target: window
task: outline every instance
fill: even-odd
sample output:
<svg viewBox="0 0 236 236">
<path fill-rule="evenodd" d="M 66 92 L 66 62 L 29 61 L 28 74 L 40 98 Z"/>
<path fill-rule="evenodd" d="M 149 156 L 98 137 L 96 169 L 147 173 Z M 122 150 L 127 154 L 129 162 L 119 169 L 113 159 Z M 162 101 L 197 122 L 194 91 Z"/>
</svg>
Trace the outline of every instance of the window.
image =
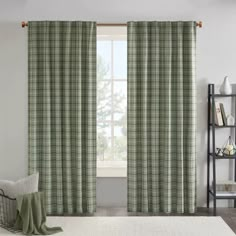
<svg viewBox="0 0 236 236">
<path fill-rule="evenodd" d="M 127 162 L 127 42 L 126 27 L 98 27 L 97 32 L 97 176 L 108 176 L 112 177 L 121 176 L 126 176 Z"/>
</svg>

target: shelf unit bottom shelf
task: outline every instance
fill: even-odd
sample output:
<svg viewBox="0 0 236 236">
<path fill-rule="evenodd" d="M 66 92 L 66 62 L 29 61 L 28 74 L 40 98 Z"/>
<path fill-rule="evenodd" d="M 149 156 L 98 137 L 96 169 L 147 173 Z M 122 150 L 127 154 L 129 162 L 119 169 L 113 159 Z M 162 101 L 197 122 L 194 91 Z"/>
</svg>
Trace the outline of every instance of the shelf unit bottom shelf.
<svg viewBox="0 0 236 236">
<path fill-rule="evenodd" d="M 236 192 L 231 192 L 221 191 L 219 192 L 220 191 L 216 192 L 216 199 L 223 199 L 227 200 L 228 199 L 232 199 L 236 200 Z M 209 190 L 209 192 L 214 198 L 214 194 L 212 190 Z"/>
</svg>

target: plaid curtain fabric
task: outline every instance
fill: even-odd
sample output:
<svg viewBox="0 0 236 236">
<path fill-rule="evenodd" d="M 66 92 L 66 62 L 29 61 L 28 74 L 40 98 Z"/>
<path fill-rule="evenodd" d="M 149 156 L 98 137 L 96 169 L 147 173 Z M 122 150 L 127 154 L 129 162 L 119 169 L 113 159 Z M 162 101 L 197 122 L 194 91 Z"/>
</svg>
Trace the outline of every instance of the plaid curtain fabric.
<svg viewBox="0 0 236 236">
<path fill-rule="evenodd" d="M 29 120 L 28 132 L 29 154 L 29 173 L 39 172 L 40 176 L 39 185 L 40 190 L 46 192 L 47 208 L 48 213 L 56 215 L 66 213 L 70 214 L 75 213 L 94 212 L 96 207 L 96 26 L 95 22 L 29 22 L 28 33 L 28 56 Z"/>
<path fill-rule="evenodd" d="M 196 203 L 196 173 L 195 134 L 196 130 L 195 83 L 195 60 L 196 22 L 129 22 L 128 27 L 128 211 L 135 212 L 161 212 L 194 213 Z"/>
</svg>

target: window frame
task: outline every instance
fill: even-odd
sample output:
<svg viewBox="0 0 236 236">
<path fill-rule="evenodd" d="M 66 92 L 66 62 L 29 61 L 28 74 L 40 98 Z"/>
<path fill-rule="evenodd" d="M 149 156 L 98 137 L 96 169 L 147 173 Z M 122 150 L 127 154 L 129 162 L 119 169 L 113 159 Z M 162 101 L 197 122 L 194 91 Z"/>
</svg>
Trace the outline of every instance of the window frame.
<svg viewBox="0 0 236 236">
<path fill-rule="evenodd" d="M 97 29 L 97 42 L 100 41 L 111 41 L 111 78 L 103 79 L 102 81 L 106 82 L 107 81 L 111 82 L 111 95 L 113 98 L 114 92 L 114 84 L 117 82 L 126 82 L 126 86 L 127 84 L 127 78 L 116 78 L 114 75 L 114 41 L 126 41 L 127 43 L 127 27 L 123 26 L 98 26 Z M 97 158 L 97 177 L 127 177 L 127 160 L 125 161 L 118 161 L 114 160 L 110 161 L 99 161 Z M 114 118 L 114 104 L 112 101 L 111 105 L 111 109 L 112 111 L 111 116 L 109 120 L 97 120 L 97 124 L 101 123 L 110 124 L 111 126 L 111 142 L 114 142 L 114 127 L 116 123 L 115 119 Z"/>
</svg>

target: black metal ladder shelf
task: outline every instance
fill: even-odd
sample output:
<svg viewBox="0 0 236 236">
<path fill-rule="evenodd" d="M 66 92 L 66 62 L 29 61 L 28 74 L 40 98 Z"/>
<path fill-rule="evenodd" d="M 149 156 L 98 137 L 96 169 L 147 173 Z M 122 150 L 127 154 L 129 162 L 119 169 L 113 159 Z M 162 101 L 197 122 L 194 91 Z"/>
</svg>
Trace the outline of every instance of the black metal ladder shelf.
<svg viewBox="0 0 236 236">
<path fill-rule="evenodd" d="M 210 195 L 213 199 L 213 214 L 216 215 L 216 200 L 220 200 L 221 199 L 227 200 L 231 199 L 234 200 L 234 206 L 236 209 L 236 193 L 225 193 L 216 192 L 216 160 L 228 160 L 233 159 L 234 161 L 234 181 L 236 181 L 236 155 L 228 156 L 220 156 L 215 153 L 216 147 L 215 148 L 216 129 L 221 128 L 234 128 L 235 130 L 235 137 L 236 135 L 236 125 L 222 126 L 217 126 L 215 123 L 215 108 L 214 104 L 215 102 L 215 98 L 236 97 L 236 94 L 224 95 L 215 93 L 215 85 L 213 84 L 208 84 L 208 127 L 207 150 L 207 206 L 209 209 L 210 203 Z M 212 188 L 210 188 L 210 171 L 211 161 L 212 163 Z M 236 116 L 236 111 L 235 113 L 235 118 Z M 235 139 L 236 141 L 236 136 Z"/>
</svg>

